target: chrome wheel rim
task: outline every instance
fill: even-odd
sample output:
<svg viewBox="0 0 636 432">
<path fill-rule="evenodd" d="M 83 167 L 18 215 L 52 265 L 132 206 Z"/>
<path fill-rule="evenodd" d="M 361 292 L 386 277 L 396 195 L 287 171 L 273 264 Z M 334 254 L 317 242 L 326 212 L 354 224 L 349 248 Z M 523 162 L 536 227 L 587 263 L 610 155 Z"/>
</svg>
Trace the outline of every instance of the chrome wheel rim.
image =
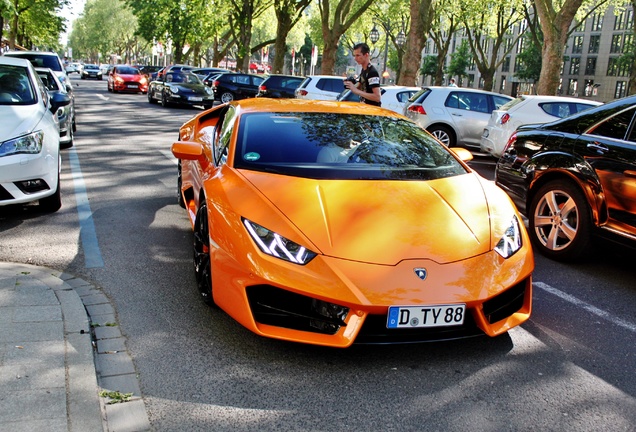
<svg viewBox="0 0 636 432">
<path fill-rule="evenodd" d="M 579 210 L 574 199 L 570 195 L 563 191 L 559 190 L 554 190 L 547 193 L 541 197 L 533 215 L 534 231 L 539 242 L 545 247 L 550 250 L 556 251 L 563 250 L 569 247 L 575 239 L 579 230 Z"/>
</svg>

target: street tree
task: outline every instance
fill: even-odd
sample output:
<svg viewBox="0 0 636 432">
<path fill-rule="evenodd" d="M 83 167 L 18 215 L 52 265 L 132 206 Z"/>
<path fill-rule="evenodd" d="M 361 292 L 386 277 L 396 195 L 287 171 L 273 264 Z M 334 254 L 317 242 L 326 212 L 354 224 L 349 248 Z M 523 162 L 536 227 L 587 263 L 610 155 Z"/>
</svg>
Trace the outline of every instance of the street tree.
<svg viewBox="0 0 636 432">
<path fill-rule="evenodd" d="M 423 48 L 426 42 L 434 15 L 434 10 L 439 6 L 433 7 L 433 0 L 409 0 L 409 8 L 410 24 L 406 33 L 406 41 L 404 48 L 399 77 L 398 84 L 411 86 L 416 84 L 419 76 L 419 62 Z"/>
<path fill-rule="evenodd" d="M 511 52 L 522 32 L 518 32 L 517 36 L 513 38 L 510 30 L 523 20 L 521 0 L 463 0 L 460 15 L 471 51 L 472 51 L 476 67 L 479 71 L 484 82 L 483 86 L 484 90 L 491 91 L 494 85 L 494 77 L 497 70 L 505 60 L 506 56 Z"/>
<path fill-rule="evenodd" d="M 443 81 L 443 76 L 446 65 L 446 59 L 450 49 L 451 43 L 460 25 L 460 18 L 458 15 L 459 11 L 455 3 L 449 0 L 440 0 L 434 9 L 429 32 L 429 35 L 433 42 L 435 48 L 437 63 L 437 68 L 434 77 L 434 85 L 442 85 Z"/>
<path fill-rule="evenodd" d="M 340 43 L 340 39 L 343 35 L 362 15 L 375 0 L 317 0 L 320 17 L 320 28 L 323 41 L 322 72 L 326 74 L 333 74 L 335 69 L 338 47 Z"/>
<path fill-rule="evenodd" d="M 467 77 L 468 75 L 467 71 L 472 61 L 473 56 L 467 40 L 463 40 L 459 46 L 451 55 L 451 60 L 449 65 L 446 70 L 446 73 L 451 77 L 458 76 L 458 85 L 463 86 L 463 77 Z"/>
<path fill-rule="evenodd" d="M 285 54 L 287 51 L 287 38 L 291 30 L 301 19 L 306 9 L 310 4 L 312 0 L 274 0 L 274 8 L 277 20 L 276 31 L 276 39 L 274 45 L 274 54 L 272 68 L 275 71 L 284 71 Z"/>
<path fill-rule="evenodd" d="M 16 44 L 27 47 L 34 46 L 40 48 L 59 48 L 59 36 L 65 29 L 64 19 L 57 14 L 67 4 L 69 0 L 9 0 L 0 2 L 0 11 L 3 17 L 3 29 L 7 19 L 9 31 L 8 35 L 9 49 L 15 49 Z"/>
</svg>

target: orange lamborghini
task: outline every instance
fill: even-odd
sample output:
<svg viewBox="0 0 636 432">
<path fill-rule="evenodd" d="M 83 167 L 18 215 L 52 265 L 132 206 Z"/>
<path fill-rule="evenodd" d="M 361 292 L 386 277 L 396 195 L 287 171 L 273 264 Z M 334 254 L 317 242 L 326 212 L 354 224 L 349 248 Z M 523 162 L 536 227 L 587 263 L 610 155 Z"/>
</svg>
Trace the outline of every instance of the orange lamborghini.
<svg viewBox="0 0 636 432">
<path fill-rule="evenodd" d="M 466 149 L 448 149 L 411 121 L 390 111 L 357 103 L 258 98 L 224 104 L 196 116 L 181 127 L 178 142 L 173 143 L 172 152 L 179 160 L 178 179 L 179 202 L 186 210 L 193 229 L 194 269 L 202 300 L 216 305 L 254 333 L 272 338 L 344 348 L 354 343 L 394 343 L 452 339 L 480 335 L 497 336 L 526 321 L 531 314 L 533 254 L 522 219 L 507 195 L 492 183 L 479 176 L 464 163 L 472 157 Z"/>
</svg>

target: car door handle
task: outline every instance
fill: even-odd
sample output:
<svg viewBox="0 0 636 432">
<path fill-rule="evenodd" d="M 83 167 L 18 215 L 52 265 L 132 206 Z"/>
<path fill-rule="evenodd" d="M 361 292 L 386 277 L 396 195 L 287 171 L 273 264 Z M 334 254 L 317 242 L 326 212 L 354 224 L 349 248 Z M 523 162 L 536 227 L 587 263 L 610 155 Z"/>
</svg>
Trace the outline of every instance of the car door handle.
<svg viewBox="0 0 636 432">
<path fill-rule="evenodd" d="M 453 116 L 458 116 L 460 117 L 464 115 L 460 113 L 459 113 L 452 113 Z"/>
<path fill-rule="evenodd" d="M 587 148 L 601 154 L 609 152 L 609 148 L 597 142 L 593 142 L 595 143 L 587 144 Z"/>
</svg>

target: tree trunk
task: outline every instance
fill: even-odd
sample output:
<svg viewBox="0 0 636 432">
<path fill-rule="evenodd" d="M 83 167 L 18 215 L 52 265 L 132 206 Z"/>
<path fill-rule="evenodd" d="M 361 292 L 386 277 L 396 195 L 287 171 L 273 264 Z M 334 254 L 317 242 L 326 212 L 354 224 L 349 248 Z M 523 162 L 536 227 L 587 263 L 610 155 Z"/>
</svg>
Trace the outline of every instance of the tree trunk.
<svg viewBox="0 0 636 432">
<path fill-rule="evenodd" d="M 277 29 L 276 38 L 274 46 L 274 56 L 272 66 L 272 71 L 275 73 L 284 73 L 285 54 L 287 50 L 287 46 L 286 42 L 288 34 L 292 27 L 291 16 L 284 12 L 279 14 L 277 10 Z"/>
<path fill-rule="evenodd" d="M 553 2 L 546 0 L 536 0 L 535 6 L 543 33 L 544 39 L 542 50 L 542 67 L 537 88 L 537 94 L 542 95 L 556 95 L 558 89 L 560 77 L 560 73 L 563 60 L 563 55 L 568 35 L 568 30 L 577 12 L 584 0 L 566 0 L 558 12 L 555 11 Z"/>
<path fill-rule="evenodd" d="M 432 0 L 410 0 L 410 4 L 411 26 L 408 31 L 406 43 L 400 69 L 400 75 L 397 84 L 410 86 L 417 85 L 422 54 L 421 54 L 428 35 L 432 13 Z"/>
</svg>

